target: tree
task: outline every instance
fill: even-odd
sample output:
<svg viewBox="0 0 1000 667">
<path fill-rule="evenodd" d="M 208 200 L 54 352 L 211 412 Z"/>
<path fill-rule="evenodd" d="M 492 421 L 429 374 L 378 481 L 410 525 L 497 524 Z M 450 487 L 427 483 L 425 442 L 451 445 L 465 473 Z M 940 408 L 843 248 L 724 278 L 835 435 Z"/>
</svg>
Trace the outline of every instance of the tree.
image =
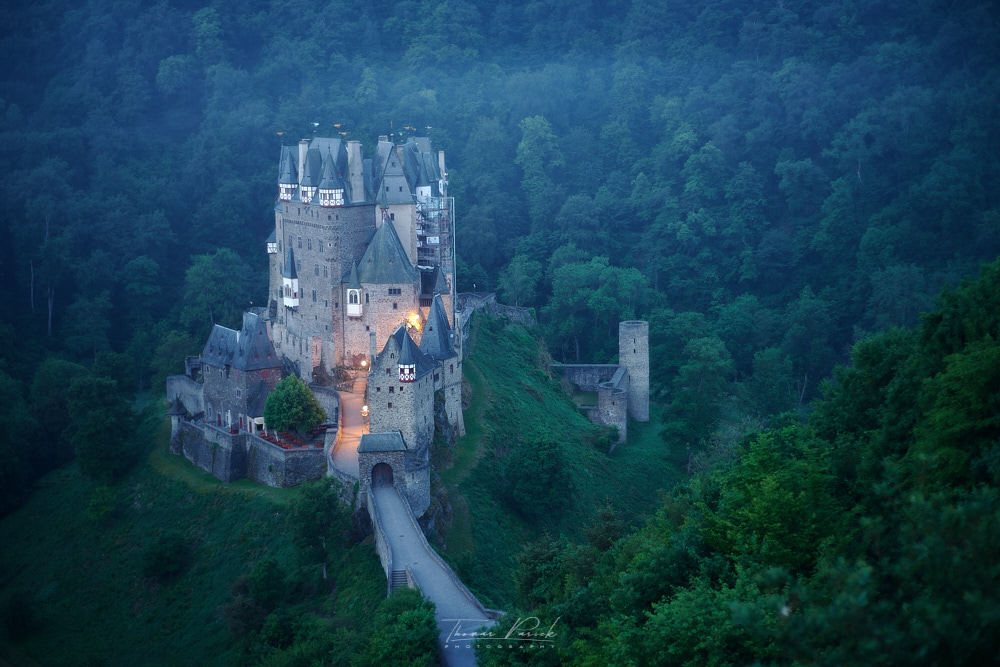
<svg viewBox="0 0 1000 667">
<path fill-rule="evenodd" d="M 268 394 L 265 404 L 263 417 L 267 427 L 280 431 L 307 431 L 315 427 L 327 419 L 326 413 L 312 392 L 297 376 L 291 375 L 285 378 Z"/>
<path fill-rule="evenodd" d="M 69 390 L 69 404 L 70 422 L 67 428 L 69 439 L 76 447 L 79 466 L 83 472 L 93 479 L 105 482 L 113 481 L 129 469 L 134 461 L 134 441 L 136 430 L 135 415 L 120 394 L 115 382 L 107 378 L 84 376 L 73 381 Z"/>
<path fill-rule="evenodd" d="M 416 667 L 434 667 L 440 663 L 440 654 L 438 646 L 438 629 L 434 614 L 435 605 L 421 596 L 418 590 L 402 588 L 393 592 L 391 596 L 382 603 L 376 616 L 375 625 L 380 630 L 372 634 L 363 650 L 350 663 L 356 667 L 384 667 L 388 665 L 412 665 Z"/>
<path fill-rule="evenodd" d="M 213 254 L 195 256 L 185 275 L 183 305 L 180 315 L 181 323 L 192 333 L 201 338 L 207 336 L 211 322 L 232 328 L 238 328 L 245 308 L 249 306 L 254 294 L 253 287 L 255 283 L 249 268 L 236 252 L 228 248 L 221 248 Z"/>
<path fill-rule="evenodd" d="M 513 301 L 513 305 L 519 306 L 534 299 L 536 286 L 542 271 L 541 263 L 529 259 L 523 255 L 516 255 L 509 265 L 501 271 L 499 283 L 504 292 L 506 298 Z"/>
<path fill-rule="evenodd" d="M 572 493 L 572 481 L 566 468 L 566 459 L 561 443 L 555 439 L 548 438 L 529 443 L 518 443 L 511 454 L 505 468 L 510 498 L 518 512 L 533 518 L 542 518 L 564 507 L 570 502 Z"/>
<path fill-rule="evenodd" d="M 342 488 L 340 482 L 333 478 L 323 478 L 301 485 L 298 496 L 292 503 L 287 520 L 287 527 L 300 554 L 305 561 L 322 564 L 323 580 L 328 579 L 327 568 L 330 555 L 343 541 L 349 527 L 349 509 L 341 498 Z"/>
<path fill-rule="evenodd" d="M 555 184 L 552 174 L 564 165 L 564 160 L 549 122 L 544 116 L 533 116 L 521 120 L 522 139 L 517 148 L 515 161 L 523 170 L 522 187 L 528 202 L 530 216 L 535 229 L 541 229 L 554 211 L 559 202 L 554 201 L 553 192 Z"/>
</svg>

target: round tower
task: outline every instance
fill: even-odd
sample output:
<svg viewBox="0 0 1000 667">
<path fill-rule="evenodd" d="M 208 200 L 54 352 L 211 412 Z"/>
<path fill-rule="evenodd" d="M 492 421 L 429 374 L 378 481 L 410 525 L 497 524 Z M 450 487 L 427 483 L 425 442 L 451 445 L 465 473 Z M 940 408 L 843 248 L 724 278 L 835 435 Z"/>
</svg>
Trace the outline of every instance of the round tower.
<svg viewBox="0 0 1000 667">
<path fill-rule="evenodd" d="M 628 412 L 636 421 L 645 422 L 649 421 L 649 357 L 648 342 L 649 324 L 645 321 L 630 320 L 619 322 L 619 364 L 629 372 L 628 405 Z"/>
</svg>

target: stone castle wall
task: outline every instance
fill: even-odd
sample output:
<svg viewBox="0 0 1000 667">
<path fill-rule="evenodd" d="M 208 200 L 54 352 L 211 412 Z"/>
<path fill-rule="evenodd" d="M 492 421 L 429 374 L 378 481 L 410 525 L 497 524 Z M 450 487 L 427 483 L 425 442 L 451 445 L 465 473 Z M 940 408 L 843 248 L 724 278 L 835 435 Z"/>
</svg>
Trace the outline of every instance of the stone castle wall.
<svg viewBox="0 0 1000 667">
<path fill-rule="evenodd" d="M 274 342 L 277 350 L 299 366 L 301 377 L 308 383 L 314 363 L 318 358 L 329 372 L 340 362 L 339 344 L 340 314 L 344 306 L 339 290 L 341 278 L 350 270 L 352 258 L 363 254 L 365 241 L 374 228 L 374 207 L 370 205 L 331 208 L 286 202 L 276 212 L 276 239 L 279 244 L 275 270 L 271 275 L 269 298 L 277 302 Z M 289 244 L 294 252 L 301 295 L 298 308 L 289 309 L 282 306 L 281 277 L 288 254 Z"/>
<path fill-rule="evenodd" d="M 288 450 L 245 432 L 231 433 L 208 424 L 180 420 L 172 433 L 171 451 L 176 454 L 182 454 L 195 465 L 224 482 L 247 478 L 272 487 L 287 488 L 309 480 L 322 478 L 326 471 L 326 457 L 323 447 L 299 448 Z"/>
<path fill-rule="evenodd" d="M 600 383 L 598 390 L 598 407 L 597 414 L 590 418 L 597 423 L 618 427 L 618 442 L 626 441 L 627 434 L 627 413 L 629 390 L 629 373 L 623 368 L 618 368 L 611 380 Z"/>
<path fill-rule="evenodd" d="M 342 318 L 342 331 L 338 331 L 338 346 L 345 358 L 345 365 L 354 366 L 357 359 L 362 356 L 367 358 L 370 350 L 370 332 L 376 332 L 376 351 L 381 350 L 389 337 L 408 316 L 417 312 L 419 301 L 416 284 L 363 284 L 360 297 L 362 313 L 360 318 Z M 342 315 L 345 307 L 346 286 L 338 298 L 339 310 L 334 310 L 335 320 Z M 390 290 L 399 290 L 401 294 L 390 294 Z"/>
<path fill-rule="evenodd" d="M 202 384 L 185 375 L 176 375 L 167 377 L 166 386 L 167 401 L 172 401 L 179 397 L 185 407 L 192 415 L 205 412 Z"/>
<path fill-rule="evenodd" d="M 558 373 L 565 379 L 576 385 L 580 391 L 589 392 L 598 392 L 601 383 L 610 381 L 618 369 L 618 365 L 606 364 L 602 365 L 598 364 L 587 365 L 581 364 L 551 364 L 549 369 Z"/>
<path fill-rule="evenodd" d="M 400 431 L 407 447 L 411 449 L 416 449 L 431 442 L 434 428 L 433 409 L 433 376 L 429 374 L 413 383 L 400 383 L 395 360 L 390 359 L 387 367 L 373 368 L 368 380 L 368 401 L 370 408 L 370 433 L 378 433 Z"/>
</svg>

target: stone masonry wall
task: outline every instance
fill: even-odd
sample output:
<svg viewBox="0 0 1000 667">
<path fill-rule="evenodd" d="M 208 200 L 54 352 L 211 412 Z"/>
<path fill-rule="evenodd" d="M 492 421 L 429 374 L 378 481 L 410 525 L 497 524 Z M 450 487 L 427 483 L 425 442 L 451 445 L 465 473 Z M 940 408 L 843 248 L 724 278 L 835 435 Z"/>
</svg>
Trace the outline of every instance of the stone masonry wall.
<svg viewBox="0 0 1000 667">
<path fill-rule="evenodd" d="M 647 321 L 622 321 L 619 326 L 619 361 L 629 372 L 629 388 L 628 405 L 631 416 L 638 421 L 645 422 L 649 420 L 649 354 L 648 347 L 649 325 Z"/>
<path fill-rule="evenodd" d="M 352 365 L 353 360 L 359 355 L 367 356 L 370 348 L 370 332 L 376 332 L 376 350 L 382 350 L 388 338 L 409 315 L 417 312 L 419 302 L 416 284 L 401 283 L 403 284 L 362 284 L 361 299 L 362 314 L 360 318 L 349 318 L 345 316 L 346 287 L 338 287 L 337 291 L 342 292 L 338 298 L 339 309 L 334 311 L 336 318 L 342 316 L 342 329 L 337 332 L 338 343 L 342 355 L 347 355 L 346 365 Z M 400 294 L 390 294 L 389 290 L 400 290 Z"/>
<path fill-rule="evenodd" d="M 298 485 L 307 480 L 322 478 L 326 471 L 326 459 L 323 446 L 285 450 L 273 444 L 244 432 L 233 434 L 206 424 L 183 421 L 179 425 L 179 447 L 184 456 L 194 464 L 224 482 L 228 482 L 249 477 L 255 481 L 269 486 L 284 488 Z"/>
<path fill-rule="evenodd" d="M 367 506 L 367 492 L 371 487 L 371 481 L 372 469 L 379 463 L 385 462 L 392 468 L 394 484 L 404 480 L 403 475 L 405 474 L 404 451 L 390 451 L 388 452 L 359 452 L 359 468 L 360 480 L 358 496 L 364 506 Z"/>
<path fill-rule="evenodd" d="M 591 392 L 597 392 L 601 382 L 610 381 L 620 366 L 616 365 L 606 365 L 558 364 L 552 364 L 549 368 L 577 386 L 580 391 Z"/>
<path fill-rule="evenodd" d="M 167 399 L 171 401 L 179 397 L 185 407 L 192 415 L 205 412 L 203 393 L 203 385 L 193 380 L 185 375 L 168 376 L 166 383 L 167 391 Z"/>
<path fill-rule="evenodd" d="M 625 368 L 619 368 L 610 381 L 601 383 L 598 392 L 598 407 L 597 422 L 606 425 L 618 427 L 618 442 L 624 442 L 627 436 L 627 412 L 629 389 L 629 376 Z"/>
<path fill-rule="evenodd" d="M 315 357 L 319 356 L 328 371 L 339 363 L 337 340 L 343 303 L 338 293 L 341 277 L 350 269 L 352 258 L 363 253 L 365 240 L 374 229 L 374 207 L 369 205 L 331 208 L 295 203 L 284 203 L 276 214 L 276 238 L 279 244 L 277 272 L 272 274 L 269 297 L 278 301 L 278 312 L 274 340 L 279 353 L 298 363 L 302 378 L 309 380 Z M 287 258 L 289 244 L 294 252 L 301 294 L 298 308 L 290 309 L 282 305 L 280 276 Z M 319 344 L 319 353 L 312 348 Z"/>
<path fill-rule="evenodd" d="M 286 450 L 256 436 L 246 436 L 249 442 L 248 461 L 248 476 L 255 481 L 272 487 L 285 488 L 296 486 L 306 481 L 323 477 L 326 472 L 326 459 L 324 448 L 314 446 Z"/>
</svg>

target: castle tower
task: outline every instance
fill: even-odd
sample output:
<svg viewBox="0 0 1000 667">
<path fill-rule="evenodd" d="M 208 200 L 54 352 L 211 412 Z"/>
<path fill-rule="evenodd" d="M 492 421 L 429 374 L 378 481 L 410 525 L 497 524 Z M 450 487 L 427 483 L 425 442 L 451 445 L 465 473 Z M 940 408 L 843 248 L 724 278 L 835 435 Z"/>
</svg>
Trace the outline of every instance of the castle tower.
<svg viewBox="0 0 1000 667">
<path fill-rule="evenodd" d="M 628 412 L 636 421 L 645 422 L 649 420 L 649 362 L 648 339 L 649 324 L 645 321 L 620 321 L 619 330 L 619 364 L 629 372 Z"/>
</svg>

